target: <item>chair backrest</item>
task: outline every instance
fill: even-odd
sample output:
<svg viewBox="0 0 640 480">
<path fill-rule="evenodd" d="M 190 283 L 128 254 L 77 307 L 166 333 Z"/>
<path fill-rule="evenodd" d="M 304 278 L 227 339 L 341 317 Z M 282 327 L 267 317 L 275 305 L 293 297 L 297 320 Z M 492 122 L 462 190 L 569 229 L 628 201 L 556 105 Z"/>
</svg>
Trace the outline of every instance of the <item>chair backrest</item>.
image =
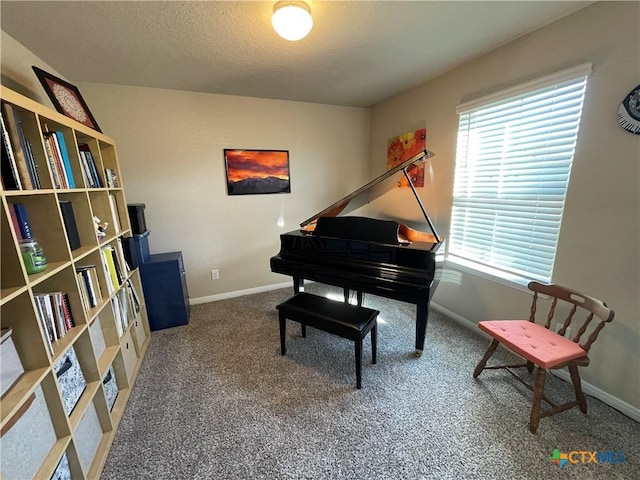
<svg viewBox="0 0 640 480">
<path fill-rule="evenodd" d="M 559 300 L 571 304 L 571 308 L 558 333 L 563 336 L 574 320 L 575 314 L 579 309 L 583 309 L 588 315 L 581 321 L 576 319 L 572 328 L 577 333 L 570 339 L 578 344 L 589 327 L 594 317 L 598 318 L 599 322 L 591 326 L 590 333 L 585 342 L 579 345 L 588 352 L 606 322 L 612 322 L 615 313 L 604 302 L 569 288 L 554 284 L 548 285 L 533 281 L 528 284 L 528 288 L 534 292 L 529 321 L 534 322 L 536 313 L 539 294 L 550 297 L 552 301 L 544 327 L 549 329 L 554 318 Z"/>
</svg>

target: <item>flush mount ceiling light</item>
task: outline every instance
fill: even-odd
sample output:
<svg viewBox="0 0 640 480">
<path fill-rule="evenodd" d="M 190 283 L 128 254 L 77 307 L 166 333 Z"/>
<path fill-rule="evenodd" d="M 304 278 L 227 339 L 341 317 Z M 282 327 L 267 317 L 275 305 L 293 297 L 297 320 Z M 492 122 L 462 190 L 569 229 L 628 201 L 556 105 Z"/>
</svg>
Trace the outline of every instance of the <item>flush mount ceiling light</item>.
<svg viewBox="0 0 640 480">
<path fill-rule="evenodd" d="M 310 6 L 305 2 L 301 0 L 281 0 L 276 3 L 273 9 L 272 24 L 276 32 L 286 40 L 295 41 L 302 39 L 310 32 L 313 25 Z"/>
</svg>

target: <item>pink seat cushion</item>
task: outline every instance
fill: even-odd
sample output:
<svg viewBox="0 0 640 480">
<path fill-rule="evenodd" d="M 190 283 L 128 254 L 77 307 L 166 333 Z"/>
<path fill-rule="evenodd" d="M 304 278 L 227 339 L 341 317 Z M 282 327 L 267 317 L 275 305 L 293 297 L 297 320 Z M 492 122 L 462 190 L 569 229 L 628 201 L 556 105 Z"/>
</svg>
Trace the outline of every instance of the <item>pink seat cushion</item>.
<svg viewBox="0 0 640 480">
<path fill-rule="evenodd" d="M 524 320 L 503 320 L 501 321 L 483 321 L 478 324 L 479 328 L 493 337 L 526 359 L 544 368 L 552 368 L 568 361 L 587 356 L 587 352 L 576 343 L 549 330 L 540 325 Z"/>
</svg>

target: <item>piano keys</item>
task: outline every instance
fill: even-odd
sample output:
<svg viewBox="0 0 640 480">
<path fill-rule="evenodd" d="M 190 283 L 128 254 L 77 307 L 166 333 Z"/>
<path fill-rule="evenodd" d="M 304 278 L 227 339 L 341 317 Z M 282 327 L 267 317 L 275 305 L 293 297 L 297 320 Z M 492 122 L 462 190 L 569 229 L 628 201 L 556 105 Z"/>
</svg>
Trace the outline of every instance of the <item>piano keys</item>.
<svg viewBox="0 0 640 480">
<path fill-rule="evenodd" d="M 304 279 L 343 288 L 346 302 L 351 291 L 356 292 L 358 304 L 362 304 L 364 292 L 409 303 L 416 305 L 416 321 L 415 354 L 419 357 L 424 349 L 429 303 L 440 278 L 440 266 L 435 257 L 444 239 L 439 236 L 412 183 L 407 169 L 415 163 L 433 157 L 432 153 L 425 150 L 301 223 L 300 229 L 280 235 L 281 251 L 270 260 L 271 271 L 293 277 L 293 290 L 296 294 L 304 287 Z M 349 214 L 368 205 L 373 201 L 396 187 L 400 176 L 404 176 L 408 181 L 413 199 L 423 221 L 411 227 L 392 218 L 371 218 L 367 216 Z"/>
</svg>

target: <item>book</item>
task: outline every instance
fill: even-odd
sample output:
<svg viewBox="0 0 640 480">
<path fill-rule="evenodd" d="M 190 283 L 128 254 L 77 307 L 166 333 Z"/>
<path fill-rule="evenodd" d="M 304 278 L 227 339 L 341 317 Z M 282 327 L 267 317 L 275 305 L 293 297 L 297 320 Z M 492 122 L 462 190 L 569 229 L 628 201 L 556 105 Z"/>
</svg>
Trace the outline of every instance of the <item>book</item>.
<svg viewBox="0 0 640 480">
<path fill-rule="evenodd" d="M 21 133 L 19 133 L 19 128 L 21 128 L 16 121 L 13 107 L 8 102 L 2 102 L 2 106 L 1 108 L 6 126 L 15 160 L 18 173 L 23 189 L 33 189 L 33 186 L 27 165 L 27 161 L 24 150 L 20 141 Z"/>
<path fill-rule="evenodd" d="M 111 299 L 111 304 L 114 317 L 117 331 L 119 337 L 123 336 L 124 330 L 123 325 L 123 321 L 121 317 L 121 312 L 120 303 L 117 295 Z"/>
<path fill-rule="evenodd" d="M 13 206 L 15 210 L 18 221 L 19 226 L 21 233 L 23 239 L 31 239 L 32 235 L 27 213 L 26 208 L 23 203 L 14 203 Z"/>
<path fill-rule="evenodd" d="M 118 255 L 117 256 L 120 262 L 121 270 L 125 275 L 126 277 L 130 271 L 130 267 L 126 259 L 125 252 L 123 246 L 123 242 L 122 237 L 117 237 L 116 242 L 117 251 Z"/>
<path fill-rule="evenodd" d="M 64 292 L 62 294 L 62 307 L 65 320 L 67 326 L 67 330 L 68 330 L 76 326 L 74 318 L 72 312 L 68 293 Z"/>
<path fill-rule="evenodd" d="M 115 196 L 116 195 L 110 194 L 108 196 L 109 204 L 111 212 L 112 219 L 115 231 L 115 233 L 120 233 L 121 229 L 117 207 L 117 204 Z"/>
<path fill-rule="evenodd" d="M 43 331 L 48 352 L 52 357 L 54 353 L 52 342 L 52 333 L 45 319 L 45 314 L 42 297 L 38 295 L 34 295 L 34 301 L 36 305 L 38 317 L 42 326 Z"/>
<path fill-rule="evenodd" d="M 51 304 L 53 312 L 54 318 L 54 324 L 58 338 L 63 338 L 65 335 L 68 329 L 64 312 L 62 302 L 62 292 L 50 292 L 49 295 L 49 300 Z"/>
<path fill-rule="evenodd" d="M 19 241 L 23 239 L 22 232 L 17 215 L 14 204 L 8 204 L 9 210 L 10 215 L 16 237 Z"/>
<path fill-rule="evenodd" d="M 96 268 L 92 265 L 87 271 L 89 275 L 89 280 L 93 293 L 95 300 L 96 305 L 102 301 L 103 299 L 99 281 Z"/>
<path fill-rule="evenodd" d="M 75 219 L 72 202 L 65 200 L 60 200 L 59 203 L 64 223 L 66 234 L 71 252 L 81 247 L 81 243 Z"/>
<path fill-rule="evenodd" d="M 126 285 L 127 292 L 129 296 L 129 302 L 131 306 L 134 318 L 136 318 L 139 313 L 141 308 L 139 298 L 134 286 L 131 281 L 132 280 L 127 280 Z"/>
<path fill-rule="evenodd" d="M 41 189 L 42 187 L 39 176 L 38 167 L 37 163 L 35 162 L 35 158 L 33 153 L 33 149 L 31 143 L 28 139 L 25 139 L 25 143 L 28 163 L 29 168 L 32 173 L 32 180 L 34 185 L 34 189 Z"/>
<path fill-rule="evenodd" d="M 0 111 L 0 119 L 2 131 L 2 155 L 1 172 L 3 184 L 5 190 L 21 190 L 22 186 L 19 177 L 15 160 L 8 133 L 5 126 L 4 119 Z"/>
<path fill-rule="evenodd" d="M 115 269 L 117 278 L 118 280 L 118 284 L 121 285 L 123 284 L 125 277 L 122 272 L 121 269 L 120 263 L 117 256 L 115 249 L 111 248 L 106 252 L 111 255 Z"/>
<path fill-rule="evenodd" d="M 67 180 L 68 188 L 75 188 L 75 184 L 72 169 L 70 160 L 63 133 L 60 131 L 55 131 L 53 133 L 57 142 L 63 165 Z"/>
<path fill-rule="evenodd" d="M 113 260 L 113 256 L 111 254 L 111 249 L 110 245 L 106 245 L 100 248 L 101 259 L 103 264 L 108 289 L 110 294 L 115 292 L 115 291 L 120 284 L 119 284 Z"/>
</svg>

